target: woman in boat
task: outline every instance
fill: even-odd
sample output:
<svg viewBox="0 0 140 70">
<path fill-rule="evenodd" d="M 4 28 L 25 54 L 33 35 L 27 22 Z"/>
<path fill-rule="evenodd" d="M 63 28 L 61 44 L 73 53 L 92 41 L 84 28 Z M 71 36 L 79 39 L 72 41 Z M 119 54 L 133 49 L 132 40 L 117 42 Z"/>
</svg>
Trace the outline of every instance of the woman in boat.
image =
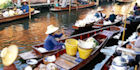
<svg viewBox="0 0 140 70">
<path fill-rule="evenodd" d="M 96 12 L 94 16 L 97 18 L 99 18 L 103 19 L 107 16 L 101 12 L 105 9 L 103 9 L 100 7 L 97 8 L 97 14 Z"/>
<path fill-rule="evenodd" d="M 58 0 L 55 0 L 55 7 L 59 7 L 59 3 Z"/>
<path fill-rule="evenodd" d="M 23 0 L 22 2 L 22 6 L 21 9 L 24 13 L 28 13 L 29 11 L 28 1 L 27 0 Z"/>
<path fill-rule="evenodd" d="M 137 15 L 135 16 L 140 15 L 140 8 L 137 3 L 135 3 L 134 10 L 134 15 Z"/>
<path fill-rule="evenodd" d="M 138 8 L 138 4 L 136 3 L 135 3 L 134 10 L 135 12 Z"/>
<path fill-rule="evenodd" d="M 44 44 L 44 48 L 49 51 L 53 50 L 62 49 L 62 47 L 64 44 L 57 41 L 55 38 L 60 38 L 64 33 L 63 29 L 61 34 L 56 34 L 59 28 L 52 25 L 49 25 L 47 28 L 46 34 L 48 34 L 47 38 L 46 39 Z"/>
</svg>

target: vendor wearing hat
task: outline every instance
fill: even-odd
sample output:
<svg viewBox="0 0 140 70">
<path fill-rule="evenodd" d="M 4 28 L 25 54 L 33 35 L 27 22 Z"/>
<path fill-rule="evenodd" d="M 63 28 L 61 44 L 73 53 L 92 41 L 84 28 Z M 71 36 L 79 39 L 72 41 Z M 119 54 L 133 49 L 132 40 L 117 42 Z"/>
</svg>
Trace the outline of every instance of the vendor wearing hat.
<svg viewBox="0 0 140 70">
<path fill-rule="evenodd" d="M 97 14 L 96 12 L 94 16 L 96 16 L 98 18 L 105 18 L 107 16 L 101 12 L 104 10 L 104 9 L 100 7 L 97 8 Z"/>
<path fill-rule="evenodd" d="M 52 25 L 49 25 L 47 28 L 46 34 L 48 34 L 48 35 L 46 39 L 44 44 L 44 48 L 45 48 L 49 51 L 58 49 L 62 49 L 62 47 L 64 44 L 57 41 L 56 40 L 55 38 L 60 38 L 63 34 L 65 32 L 63 32 L 60 34 L 56 34 L 56 33 L 59 28 Z"/>
<path fill-rule="evenodd" d="M 28 13 L 29 11 L 28 1 L 27 0 L 23 0 L 22 2 L 22 6 L 21 9 L 24 13 Z"/>
<path fill-rule="evenodd" d="M 8 47 L 4 48 L 1 52 L 1 56 L 2 62 L 4 66 L 3 70 L 17 70 L 16 66 L 13 64 L 16 59 L 18 55 L 18 47 L 15 45 L 11 45 Z"/>
</svg>

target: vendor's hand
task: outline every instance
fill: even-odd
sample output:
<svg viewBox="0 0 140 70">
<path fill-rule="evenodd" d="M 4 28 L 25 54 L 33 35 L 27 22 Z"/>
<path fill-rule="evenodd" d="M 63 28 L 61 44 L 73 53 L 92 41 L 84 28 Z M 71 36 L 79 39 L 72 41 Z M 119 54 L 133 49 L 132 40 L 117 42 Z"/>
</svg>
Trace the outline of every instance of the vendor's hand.
<svg viewBox="0 0 140 70">
<path fill-rule="evenodd" d="M 130 43 L 134 45 L 135 41 L 133 41 Z"/>
<path fill-rule="evenodd" d="M 26 12 L 25 8 L 23 11 L 24 12 Z"/>
<path fill-rule="evenodd" d="M 126 48 L 131 49 L 132 47 L 132 46 L 128 44 L 127 43 Z"/>
<path fill-rule="evenodd" d="M 61 29 L 61 31 L 64 35 L 65 33 L 64 29 Z"/>
</svg>

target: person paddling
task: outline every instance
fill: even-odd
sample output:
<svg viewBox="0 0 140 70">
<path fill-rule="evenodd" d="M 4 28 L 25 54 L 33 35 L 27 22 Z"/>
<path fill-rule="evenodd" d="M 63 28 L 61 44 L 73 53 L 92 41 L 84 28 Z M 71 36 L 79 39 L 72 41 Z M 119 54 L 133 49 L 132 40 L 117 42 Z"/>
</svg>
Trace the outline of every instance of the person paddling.
<svg viewBox="0 0 140 70">
<path fill-rule="evenodd" d="M 23 0 L 22 2 L 22 6 L 21 9 L 24 13 L 28 13 L 29 11 L 28 1 L 27 0 Z"/>
<path fill-rule="evenodd" d="M 104 9 L 100 7 L 99 8 L 98 6 L 97 11 L 94 15 L 95 17 L 103 19 L 107 16 L 101 12 L 104 10 Z"/>
<path fill-rule="evenodd" d="M 62 49 L 62 47 L 64 44 L 60 42 L 59 42 L 55 39 L 58 38 L 62 37 L 62 36 L 64 33 L 64 31 L 61 32 L 63 33 L 57 34 L 57 32 L 59 29 L 59 28 L 52 25 L 49 25 L 47 28 L 46 34 L 48 34 L 47 38 L 45 39 L 44 48 L 49 51 L 53 50 Z"/>
</svg>

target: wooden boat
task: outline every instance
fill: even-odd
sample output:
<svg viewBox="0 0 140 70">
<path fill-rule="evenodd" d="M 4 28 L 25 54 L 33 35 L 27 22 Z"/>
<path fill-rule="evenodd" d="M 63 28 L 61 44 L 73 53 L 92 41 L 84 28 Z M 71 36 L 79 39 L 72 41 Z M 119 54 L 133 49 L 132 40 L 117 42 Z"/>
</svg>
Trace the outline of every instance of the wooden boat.
<svg viewBox="0 0 140 70">
<path fill-rule="evenodd" d="M 95 24 L 91 27 L 94 28 L 99 28 L 109 26 L 115 25 L 118 26 L 122 25 L 120 24 L 121 22 L 121 20 L 113 22 L 111 24 L 105 25 L 101 23 L 102 24 L 98 23 L 93 23 Z"/>
<path fill-rule="evenodd" d="M 91 2 L 91 3 L 85 5 L 79 6 L 71 6 L 71 10 L 73 10 L 85 8 L 95 6 L 95 2 Z M 69 10 L 69 6 L 64 8 L 59 7 L 55 7 L 50 9 L 50 11 L 55 11 L 53 12 L 62 11 L 68 11 Z"/>
<path fill-rule="evenodd" d="M 98 29 L 86 32 L 75 35 L 73 35 L 67 38 L 59 40 L 63 42 L 65 41 L 65 40 L 69 38 L 79 39 L 83 40 L 81 39 L 85 39 L 95 34 L 103 31 L 103 30 L 107 30 L 112 31 L 115 33 L 117 33 L 122 29 L 116 26 L 107 26 L 109 27 L 105 27 Z M 60 50 L 55 50 L 48 52 L 41 53 L 41 52 L 36 49 L 44 46 L 42 45 L 44 44 L 40 44 L 38 45 L 32 46 L 32 48 L 35 52 L 37 55 L 43 56 L 44 54 L 51 53 L 58 51 Z"/>
<path fill-rule="evenodd" d="M 131 2 L 135 0 L 133 0 L 116 0 L 119 2 Z"/>
<path fill-rule="evenodd" d="M 2 18 L 0 18 L 0 23 L 2 23 L 12 21 L 19 19 L 24 18 L 29 16 L 29 13 L 26 13 L 24 14 L 13 16 Z M 40 11 L 36 10 L 31 13 L 33 15 L 40 13 Z"/>
<path fill-rule="evenodd" d="M 117 57 L 117 54 L 116 56 L 114 51 L 114 54 L 110 55 L 106 60 L 104 63 L 103 65 L 102 63 L 101 70 L 109 70 L 109 66 L 110 67 L 112 62 L 115 57 Z M 139 52 L 136 52 L 132 50 L 124 48 L 126 45 L 125 43 L 123 46 L 123 47 L 118 47 L 117 50 L 119 48 L 120 52 L 121 50 L 125 51 L 124 50 L 129 53 L 128 51 L 130 51 L 131 54 L 133 51 L 134 54 L 133 55 L 139 54 L 138 55 L 140 54 Z M 135 70 L 140 70 L 140 69 L 139 65 L 138 68 Z M 135 63 L 134 61 L 133 63 Z M 133 66 L 135 66 L 134 64 Z M 132 65 L 131 64 L 131 66 L 132 66 Z"/>
<path fill-rule="evenodd" d="M 95 48 L 94 51 L 92 51 L 90 56 L 86 59 L 84 59 L 84 60 L 80 62 L 77 62 L 74 60 L 78 59 L 74 56 L 71 56 L 66 54 L 66 49 L 64 49 L 60 51 L 56 52 L 53 54 L 50 55 L 55 55 L 56 57 L 56 61 L 54 63 L 60 67 L 65 69 L 68 70 L 78 70 L 82 67 L 84 66 L 92 60 L 94 60 L 94 59 L 99 53 L 102 47 L 103 48 L 107 42 L 112 36 L 114 33 L 113 31 L 109 31 L 105 30 L 105 32 L 103 29 L 103 31 L 96 34 L 89 36 L 92 37 L 97 40 L 99 44 L 98 47 Z M 43 63 L 43 59 L 42 61 L 40 61 L 38 65 L 41 63 Z M 87 37 L 83 38 L 85 37 L 81 38 L 85 40 L 86 38 L 87 40 Z M 48 56 L 47 54 L 46 56 Z"/>
<path fill-rule="evenodd" d="M 74 33 L 73 31 L 72 35 L 78 34 L 84 32 L 90 31 L 95 29 L 109 26 L 115 25 L 116 26 L 120 26 L 121 24 L 121 20 L 117 21 L 112 23 L 113 24 L 105 25 L 97 23 L 95 23 L 95 22 L 90 24 L 86 24 L 86 26 L 84 27 L 82 27 L 72 26 L 73 30 L 74 28 Z"/>
<path fill-rule="evenodd" d="M 91 27 L 95 24 L 93 23 L 89 23 L 91 24 L 86 24 L 85 27 L 78 27 L 73 25 L 72 27 L 74 30 L 75 31 L 71 34 L 73 35 L 85 32 L 92 30 L 95 30 Z"/>
</svg>

